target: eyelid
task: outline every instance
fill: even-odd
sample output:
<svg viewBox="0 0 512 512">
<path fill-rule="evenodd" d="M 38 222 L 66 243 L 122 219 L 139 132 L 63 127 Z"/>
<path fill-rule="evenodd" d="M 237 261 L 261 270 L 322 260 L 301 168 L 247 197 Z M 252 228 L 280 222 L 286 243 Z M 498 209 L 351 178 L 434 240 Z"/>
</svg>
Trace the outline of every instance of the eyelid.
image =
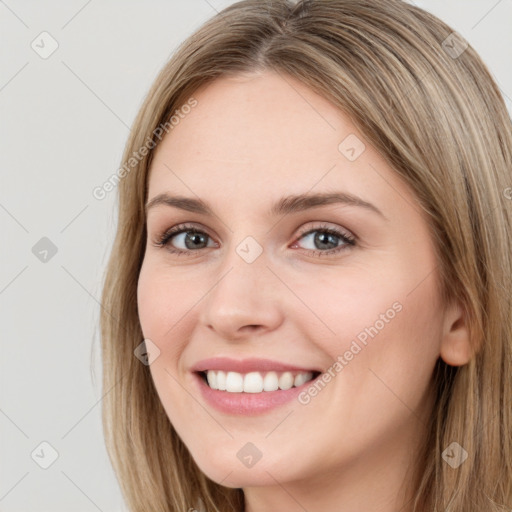
<svg viewBox="0 0 512 512">
<path fill-rule="evenodd" d="M 320 221 L 311 221 L 309 224 L 312 222 L 321 222 L 321 225 L 317 225 L 308 227 L 301 227 L 298 234 L 298 239 L 312 232 L 317 231 L 330 231 L 339 232 L 347 238 L 352 239 L 356 239 L 355 235 L 350 231 L 340 226 L 336 225 L 333 227 L 328 224 L 331 224 L 326 222 Z"/>
</svg>

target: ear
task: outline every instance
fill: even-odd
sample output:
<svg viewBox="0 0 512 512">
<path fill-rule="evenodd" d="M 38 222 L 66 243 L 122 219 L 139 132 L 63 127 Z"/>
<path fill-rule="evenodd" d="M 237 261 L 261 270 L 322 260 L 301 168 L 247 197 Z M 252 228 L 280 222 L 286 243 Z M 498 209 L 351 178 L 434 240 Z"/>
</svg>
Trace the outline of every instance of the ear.
<svg viewBox="0 0 512 512">
<path fill-rule="evenodd" d="M 452 366 L 461 366 L 467 364 L 472 358 L 475 352 L 471 347 L 467 316 L 465 309 L 460 302 L 453 301 L 445 310 L 443 326 L 443 334 L 440 349 L 440 355 L 444 362 Z"/>
</svg>

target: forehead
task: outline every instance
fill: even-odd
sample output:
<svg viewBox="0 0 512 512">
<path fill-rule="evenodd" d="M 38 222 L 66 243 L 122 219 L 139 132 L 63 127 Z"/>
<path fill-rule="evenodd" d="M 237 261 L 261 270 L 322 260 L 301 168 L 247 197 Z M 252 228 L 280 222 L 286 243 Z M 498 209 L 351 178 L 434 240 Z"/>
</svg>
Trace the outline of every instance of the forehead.
<svg viewBox="0 0 512 512">
<path fill-rule="evenodd" d="M 264 206 L 274 198 L 289 194 L 299 194 L 309 191 L 341 190 L 361 196 L 375 203 L 389 202 L 397 193 L 408 194 L 405 186 L 385 161 L 369 144 L 348 117 L 330 102 L 293 78 L 272 72 L 220 78 L 196 91 L 193 96 L 198 104 L 186 114 L 182 114 L 179 122 L 168 134 L 157 148 L 150 172 L 148 198 L 165 191 L 209 198 L 213 196 L 232 205 L 248 206 L 247 200 L 259 203 Z M 356 147 L 358 158 L 347 158 L 346 145 Z"/>
<path fill-rule="evenodd" d="M 342 121 L 340 114 L 328 101 L 291 78 L 271 72 L 220 78 L 193 93 L 198 103 L 191 112 L 185 116 L 166 139 L 166 148 L 173 150 L 179 147 L 187 150 L 187 158 L 193 151 L 194 157 L 243 162 L 254 162 L 263 163 L 268 167 L 277 155 L 293 160 L 300 149 L 300 157 L 316 158 L 319 153 L 335 155 L 337 151 L 338 130 Z"/>
</svg>

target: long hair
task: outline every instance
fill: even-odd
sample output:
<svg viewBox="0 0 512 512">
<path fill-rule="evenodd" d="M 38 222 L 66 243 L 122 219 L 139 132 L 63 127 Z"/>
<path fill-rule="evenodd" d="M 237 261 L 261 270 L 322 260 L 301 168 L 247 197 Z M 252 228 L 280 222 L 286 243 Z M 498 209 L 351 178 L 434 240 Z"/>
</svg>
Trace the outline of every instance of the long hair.
<svg viewBox="0 0 512 512">
<path fill-rule="evenodd" d="M 420 208 L 425 211 L 437 254 L 444 301 L 459 299 L 463 305 L 475 354 L 468 364 L 456 368 L 438 360 L 432 379 L 436 398 L 428 432 L 412 480 L 414 500 L 409 505 L 417 512 L 503 511 L 512 508 L 512 304 L 512 124 L 503 99 L 488 70 L 473 48 L 437 17 L 400 0 L 336 0 L 286 1 L 244 0 L 228 7 L 203 25 L 180 46 L 154 82 L 136 118 L 123 157 L 124 172 L 119 174 L 119 212 L 117 230 L 104 280 L 100 321 L 103 365 L 103 423 L 108 452 L 131 512 L 187 511 L 202 502 L 208 511 L 241 511 L 244 507 L 243 490 L 223 487 L 207 478 L 199 469 L 167 418 L 151 379 L 149 368 L 134 357 L 134 350 L 143 340 L 137 309 L 137 282 L 145 251 L 146 233 L 144 206 L 147 198 L 149 168 L 164 125 L 168 132 L 171 117 L 192 99 L 195 90 L 218 77 L 268 69 L 299 80 L 342 110 L 415 193 Z M 441 453 L 453 442 L 459 443 L 469 456 L 456 470 L 446 463 Z"/>
</svg>

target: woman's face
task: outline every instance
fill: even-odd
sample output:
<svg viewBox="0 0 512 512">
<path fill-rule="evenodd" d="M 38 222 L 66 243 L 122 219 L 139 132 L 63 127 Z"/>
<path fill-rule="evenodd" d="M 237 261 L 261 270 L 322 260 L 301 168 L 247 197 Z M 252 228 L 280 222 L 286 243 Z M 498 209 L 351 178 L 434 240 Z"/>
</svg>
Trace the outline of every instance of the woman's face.
<svg viewBox="0 0 512 512">
<path fill-rule="evenodd" d="M 411 447 L 423 437 L 431 400 L 430 377 L 447 331 L 445 313 L 439 298 L 437 263 L 427 225 L 414 195 L 344 114 L 327 101 L 293 79 L 268 72 L 241 77 L 222 78 L 196 92 L 194 107 L 181 109 L 178 122 L 157 149 L 150 171 L 148 203 L 162 194 L 182 200 L 154 201 L 147 214 L 147 246 L 138 284 L 138 306 L 143 335 L 159 348 L 150 369 L 159 397 L 174 427 L 204 474 L 230 488 L 305 482 L 336 473 L 340 478 L 399 468 L 404 471 L 414 455 Z M 155 244 L 169 229 L 184 225 L 161 248 Z M 211 389 L 202 375 L 210 369 Z"/>
</svg>

